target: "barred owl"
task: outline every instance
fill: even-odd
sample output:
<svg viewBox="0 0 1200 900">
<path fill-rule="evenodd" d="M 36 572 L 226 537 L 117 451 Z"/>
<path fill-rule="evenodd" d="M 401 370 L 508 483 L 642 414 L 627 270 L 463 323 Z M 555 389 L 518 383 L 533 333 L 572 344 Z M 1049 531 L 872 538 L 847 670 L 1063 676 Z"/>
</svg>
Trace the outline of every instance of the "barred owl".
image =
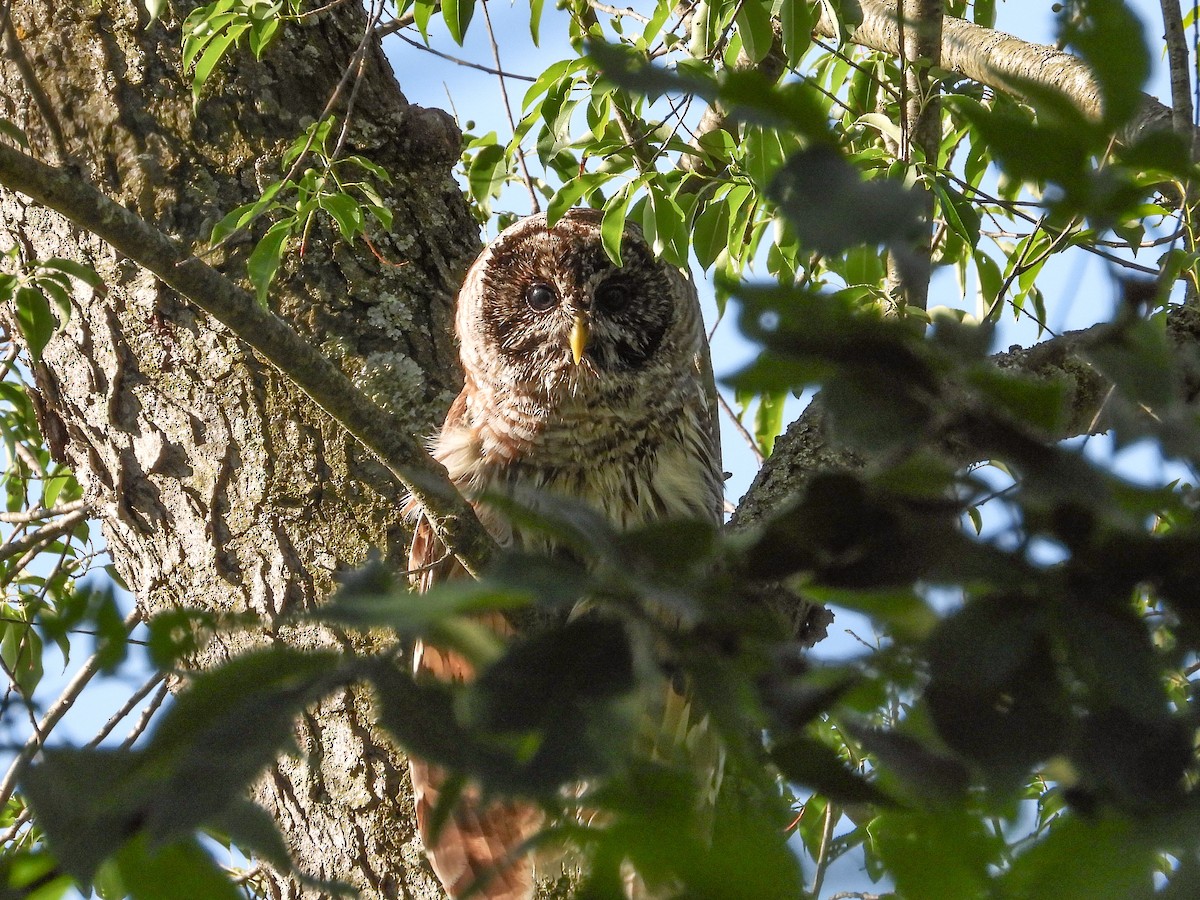
<svg viewBox="0 0 1200 900">
<path fill-rule="evenodd" d="M 627 225 L 622 238 L 622 266 L 614 266 L 602 246 L 599 212 L 576 208 L 548 228 L 544 214 L 523 219 L 501 233 L 472 264 L 459 295 L 456 322 L 465 382 L 432 449 L 467 498 L 498 490 L 531 497 L 543 492 L 582 500 L 604 513 L 617 528 L 629 528 L 668 518 L 721 520 L 722 480 L 711 371 L 696 290 L 686 273 L 655 258 L 636 225 Z M 418 819 L 432 866 L 451 897 L 457 897 L 485 874 L 484 900 L 515 900 L 532 896 L 531 863 L 513 859 L 513 851 L 539 827 L 539 812 L 521 802 L 485 803 L 468 790 L 432 845 L 427 831 L 444 774 L 419 759 L 410 762 Z M 427 521 L 417 522 L 410 561 L 421 590 L 438 580 L 465 574 L 438 544 Z M 415 669 L 443 679 L 470 679 L 469 666 L 454 654 L 421 645 L 416 652 Z M 675 735 L 688 732 L 687 702 L 664 678 L 658 715 L 672 718 L 668 728 Z M 502 544 L 530 549 L 529 539 L 477 502 L 480 519 Z"/>
</svg>

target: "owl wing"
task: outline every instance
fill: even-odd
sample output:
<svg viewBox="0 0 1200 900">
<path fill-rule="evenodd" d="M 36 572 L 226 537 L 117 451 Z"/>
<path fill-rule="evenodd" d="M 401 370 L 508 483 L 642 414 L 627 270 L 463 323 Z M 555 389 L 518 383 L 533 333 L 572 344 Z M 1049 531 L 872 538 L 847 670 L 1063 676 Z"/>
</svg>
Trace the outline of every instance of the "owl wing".
<svg viewBox="0 0 1200 900">
<path fill-rule="evenodd" d="M 447 779 L 444 769 L 410 756 L 410 774 L 413 787 L 417 824 L 432 868 L 451 898 L 463 897 L 473 885 L 481 886 L 471 896 L 480 900 L 526 900 L 534 895 L 532 865 L 527 857 L 517 855 L 517 851 L 539 828 L 542 814 L 535 806 L 517 801 L 485 802 L 476 787 L 467 786 L 434 839 L 432 832 L 434 814 Z M 469 576 L 453 556 L 447 553 L 424 514 L 416 522 L 409 563 L 415 589 L 422 593 L 443 580 Z M 418 642 L 414 655 L 414 672 L 449 681 L 467 681 L 475 675 L 471 666 L 461 655 Z M 501 634 L 511 634 L 511 628 L 499 613 L 485 615 L 480 619 Z"/>
</svg>

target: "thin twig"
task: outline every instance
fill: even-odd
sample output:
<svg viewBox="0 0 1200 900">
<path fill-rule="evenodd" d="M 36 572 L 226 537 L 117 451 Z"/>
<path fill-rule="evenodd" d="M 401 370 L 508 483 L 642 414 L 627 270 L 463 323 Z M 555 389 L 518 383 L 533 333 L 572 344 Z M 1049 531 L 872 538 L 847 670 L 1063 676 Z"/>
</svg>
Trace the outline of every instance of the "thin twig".
<svg viewBox="0 0 1200 900">
<path fill-rule="evenodd" d="M 353 78 L 357 88 L 356 74 L 361 74 L 362 61 L 372 44 L 373 29 L 368 27 L 342 73 L 341 77 L 316 121 L 321 122 L 331 115 L 342 94 Z M 267 212 L 268 207 L 260 210 L 238 228 L 226 235 L 219 242 L 197 252 L 197 259 L 209 259 L 235 239 L 248 232 L 252 224 Z M 293 181 L 306 163 L 318 130 L 314 128 L 310 131 L 304 147 L 282 179 L 283 184 Z M 334 159 L 344 140 L 352 107 L 352 99 L 345 118 L 337 147 L 330 157 L 330 162 Z"/>
<path fill-rule="evenodd" d="M 743 438 L 761 465 L 765 458 L 756 441 L 740 420 L 723 395 L 718 392 L 717 398 L 722 410 L 724 411 L 735 428 Z"/>
<path fill-rule="evenodd" d="M 6 804 L 25 768 L 41 748 L 44 735 L 48 735 L 72 706 L 89 682 L 100 670 L 103 655 L 98 651 L 87 659 L 59 696 L 48 708 L 31 736 L 10 766 L 0 784 L 0 809 Z M 141 621 L 141 614 L 136 608 L 124 620 L 126 635 Z"/>
<path fill-rule="evenodd" d="M 8 680 L 9 684 L 5 697 L 4 706 L 7 707 L 10 702 L 11 692 L 15 688 L 28 717 L 34 737 L 41 739 L 41 734 L 35 708 L 32 697 L 19 687 L 16 671 L 22 665 L 19 658 L 12 667 L 0 656 L 0 670 Z M 23 655 L 30 643 L 26 641 L 22 641 L 18 654 Z"/>
<path fill-rule="evenodd" d="M 382 13 L 383 4 L 381 0 L 376 0 L 371 6 L 363 36 L 346 70 L 353 71 L 353 80 L 345 111 L 342 118 L 342 125 L 338 139 L 333 150 L 329 155 L 330 164 L 338 158 L 345 144 L 352 118 L 358 92 L 362 82 L 368 50 L 372 45 L 372 39 L 374 28 Z"/>
<path fill-rule="evenodd" d="M 390 21 L 377 27 L 375 32 L 376 37 L 380 39 L 416 24 L 415 11 L 411 10 Z M 434 2 L 432 12 L 440 12 L 441 8 L 441 2 Z"/>
<path fill-rule="evenodd" d="M 511 131 L 515 138 L 517 127 L 513 115 L 508 93 L 497 41 L 495 35 L 487 2 L 481 5 L 497 71 L 497 75 L 505 114 L 509 123 Z M 534 183 L 527 166 L 526 157 L 523 149 L 519 144 L 516 148 L 517 159 L 522 171 L 523 177 L 531 199 L 531 209 L 534 214 L 540 213 L 541 209 Z"/>
<path fill-rule="evenodd" d="M 95 636 L 107 633 L 97 629 L 77 628 L 65 629 L 66 634 Z M 0 622 L 8 624 L 23 625 L 30 629 L 34 623 L 26 620 L 11 616 L 0 616 Z M 143 646 L 149 646 L 149 642 L 131 638 L 126 638 L 126 643 Z"/>
<path fill-rule="evenodd" d="M 589 5 L 596 10 L 608 14 L 617 18 L 629 18 L 644 24 L 648 24 L 651 19 L 629 8 L 619 8 L 605 4 L 596 0 L 588 0 Z"/>
<path fill-rule="evenodd" d="M 0 522 L 11 524 L 26 523 L 49 519 L 84 509 L 88 506 L 88 501 L 82 499 L 50 508 L 41 507 L 31 510 L 19 512 L 10 512 L 0 513 Z"/>
<path fill-rule="evenodd" d="M 889 95 L 892 100 L 900 103 L 901 93 L 889 83 L 880 79 L 875 69 L 865 66 L 849 54 L 845 53 L 838 47 L 828 44 L 814 34 L 812 40 L 814 44 L 844 62 L 864 75 L 872 82 L 872 88 L 880 90 Z"/>
<path fill-rule="evenodd" d="M 46 471 L 40 462 L 29 448 L 20 440 L 15 443 L 15 450 L 16 454 L 29 468 L 36 477 L 40 479 L 45 479 L 46 475 Z"/>
<path fill-rule="evenodd" d="M 653 156 L 646 146 L 644 138 L 637 138 L 629 113 L 621 105 L 622 92 L 618 91 L 612 95 L 611 109 L 623 138 L 631 149 L 639 174 L 645 174 L 653 168 Z M 591 7 L 577 8 L 573 10 L 585 32 L 593 26 L 599 26 L 599 21 Z"/>
<path fill-rule="evenodd" d="M 1064 232 L 1051 227 L 1045 221 L 1045 216 L 1037 218 L 1021 210 L 1020 206 L 1042 207 L 1041 203 L 1029 202 L 1003 201 L 972 185 L 948 169 L 939 173 L 956 183 L 960 188 L 971 193 L 970 199 L 975 199 L 998 206 L 1013 218 L 1020 219 L 1044 230 L 1056 239 L 1062 236 Z M 1080 244 L 1077 248 L 1124 268 L 1151 276 L 1159 276 L 1159 270 L 1128 260 L 1089 244 Z M 991 211 L 983 210 L 993 221 L 997 221 Z"/>
<path fill-rule="evenodd" d="M 148 726 L 153 717 L 165 700 L 169 692 L 169 684 L 164 680 L 159 686 L 153 697 L 143 710 L 136 723 L 120 746 L 123 750 L 131 747 Z"/>
<path fill-rule="evenodd" d="M 348 1 L 346 0 L 332 0 L 332 1 L 320 7 L 304 12 L 297 14 L 293 18 L 297 20 L 301 20 L 317 16 L 323 13 L 331 10 Z"/>
<path fill-rule="evenodd" d="M 32 814 L 30 807 L 25 807 L 14 820 L 10 827 L 0 834 L 0 846 L 7 844 L 15 838 L 22 827 L 30 821 Z"/>
<path fill-rule="evenodd" d="M 112 731 L 151 691 L 163 681 L 165 677 L 164 673 L 158 672 L 135 691 L 121 707 L 108 720 L 91 740 L 85 745 L 90 748 L 98 746 Z"/>
<path fill-rule="evenodd" d="M 467 67 L 491 74 L 531 83 L 535 82 L 536 78 L 509 72 L 505 72 L 460 58 L 449 55 L 411 39 L 402 34 L 396 34 L 400 39 L 417 49 L 434 55 L 438 57 L 461 66 Z"/>
<path fill-rule="evenodd" d="M 6 380 L 20 353 L 21 347 L 18 343 L 12 342 L 8 347 L 2 361 L 0 361 L 0 381 Z"/>
<path fill-rule="evenodd" d="M 819 898 L 820 892 L 829 863 L 828 852 L 834 824 L 833 815 L 834 804 L 827 798 L 823 817 L 821 838 L 816 863 L 816 869 L 814 876 L 813 885 L 810 891 L 813 898 Z"/>
</svg>

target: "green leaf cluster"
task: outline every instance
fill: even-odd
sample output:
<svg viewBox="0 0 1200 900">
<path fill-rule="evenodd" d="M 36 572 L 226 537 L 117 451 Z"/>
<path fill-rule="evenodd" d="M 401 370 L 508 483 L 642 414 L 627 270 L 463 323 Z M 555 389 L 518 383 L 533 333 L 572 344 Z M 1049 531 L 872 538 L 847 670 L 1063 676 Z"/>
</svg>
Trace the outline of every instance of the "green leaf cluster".
<svg viewBox="0 0 1200 900">
<path fill-rule="evenodd" d="M 202 91 L 222 60 L 245 37 L 255 58 L 261 58 L 284 21 L 298 17 L 302 0 L 218 0 L 196 7 L 184 20 L 182 32 L 183 68 L 192 72 L 192 91 L 194 103 L 198 105 Z M 152 18 L 157 18 L 161 5 L 150 7 Z"/>
<path fill-rule="evenodd" d="M 210 239 L 214 246 L 249 228 L 260 218 L 268 215 L 273 221 L 256 244 L 247 261 L 248 274 L 259 304 L 266 307 L 269 289 L 284 258 L 289 239 L 301 237 L 302 245 L 315 221 L 322 216 L 331 219 L 342 239 L 348 243 L 367 234 L 368 216 L 386 230 L 391 228 L 392 214 L 372 180 L 390 184 L 390 176 L 382 167 L 359 155 L 333 156 L 333 149 L 328 147 L 337 120 L 328 117 L 313 124 L 288 148 L 282 159 L 282 167 L 289 176 L 267 186 L 260 198 L 232 210 L 214 226 Z M 305 162 L 313 163 L 299 171 Z"/>
</svg>

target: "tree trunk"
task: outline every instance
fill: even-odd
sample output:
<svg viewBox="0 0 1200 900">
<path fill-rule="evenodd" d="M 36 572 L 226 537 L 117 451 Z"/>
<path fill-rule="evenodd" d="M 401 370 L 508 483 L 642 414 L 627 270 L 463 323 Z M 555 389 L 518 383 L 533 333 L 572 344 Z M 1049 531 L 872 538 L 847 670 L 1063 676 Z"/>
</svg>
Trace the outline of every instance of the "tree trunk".
<svg viewBox="0 0 1200 900">
<path fill-rule="evenodd" d="M 217 637 L 195 663 L 209 666 L 257 641 L 286 641 L 299 645 L 361 646 L 361 637 L 272 625 L 283 613 L 316 604 L 332 590 L 336 573 L 362 565 L 372 547 L 401 569 L 407 536 L 401 516 L 402 492 L 390 474 L 289 383 L 225 329 L 184 303 L 152 276 L 52 213 L 4 191 L 0 209 L 9 237 L 27 258 L 71 257 L 95 266 L 108 292 L 76 291 L 74 315 L 35 369 L 44 429 L 54 451 L 71 464 L 101 522 L 115 562 L 145 615 L 177 607 L 258 614 L 267 624 L 255 635 Z M 194 111 L 188 74 L 181 72 L 179 24 L 188 9 L 175 3 L 159 23 L 149 24 L 141 1 L 98 2 L 79 9 L 45 0 L 16 0 L 0 77 L 0 115 L 25 129 L 36 154 L 75 167 L 110 196 L 185 244 L 204 241 L 215 221 L 280 176 L 280 154 L 320 114 L 364 32 L 364 13 L 354 2 L 286 28 L 258 63 L 242 50 L 219 68 Z M 458 387 L 450 314 L 461 271 L 478 248 L 478 230 L 450 173 L 461 138 L 448 115 L 407 104 L 372 38 L 347 148 L 384 166 L 395 178 L 383 195 L 396 216 L 393 231 L 371 237 L 386 265 L 361 246 L 340 245 L 325 227 L 315 227 L 301 259 L 292 253 L 271 294 L 277 310 L 378 400 L 405 416 L 416 433 L 431 431 Z M 311 710 L 296 727 L 300 754 L 282 760 L 262 781 L 259 798 L 276 815 L 303 869 L 317 878 L 346 880 L 368 896 L 440 896 L 419 850 L 404 759 L 374 727 L 365 697 L 348 691 Z M 280 897 L 320 896 L 285 877 L 268 873 L 271 892 Z M 250 237 L 230 247 L 224 270 L 244 274 Z"/>
</svg>

